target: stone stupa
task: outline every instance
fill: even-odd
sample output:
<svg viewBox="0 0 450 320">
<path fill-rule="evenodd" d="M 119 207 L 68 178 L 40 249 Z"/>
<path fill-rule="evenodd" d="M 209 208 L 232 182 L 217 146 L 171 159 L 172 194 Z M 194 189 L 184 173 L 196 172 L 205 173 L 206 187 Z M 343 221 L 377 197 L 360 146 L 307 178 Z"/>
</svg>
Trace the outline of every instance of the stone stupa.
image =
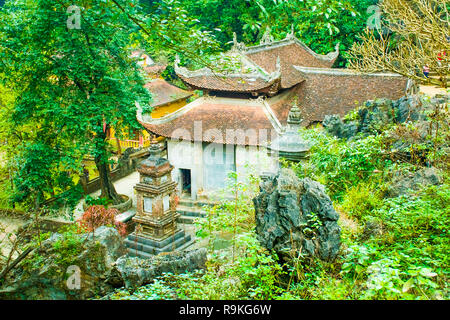
<svg viewBox="0 0 450 320">
<path fill-rule="evenodd" d="M 171 173 L 173 167 L 168 160 L 162 157 L 162 148 L 154 136 L 148 151 L 150 154 L 148 158 L 140 163 L 137 170 L 140 174 L 139 183 L 134 188 L 136 192 L 137 204 L 137 211 L 133 219 L 136 225 L 135 231 L 125 240 L 126 244 L 129 249 L 129 255 L 145 258 L 151 257 L 151 255 L 177 250 L 181 250 L 193 243 L 191 236 L 178 226 L 176 221 L 179 215 L 176 211 L 178 199 L 176 191 L 176 182 L 172 180 Z"/>
</svg>

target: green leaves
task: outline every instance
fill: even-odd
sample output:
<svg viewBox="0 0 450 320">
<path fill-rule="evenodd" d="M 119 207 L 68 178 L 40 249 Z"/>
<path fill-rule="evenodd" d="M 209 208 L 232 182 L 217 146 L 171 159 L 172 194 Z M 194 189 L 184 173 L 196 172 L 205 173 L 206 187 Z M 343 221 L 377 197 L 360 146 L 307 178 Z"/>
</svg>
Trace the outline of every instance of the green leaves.
<svg viewBox="0 0 450 320">
<path fill-rule="evenodd" d="M 104 161 L 108 160 L 109 151 L 104 143 L 99 143 L 98 138 L 104 139 L 103 123 L 118 129 L 125 127 L 132 129 L 141 128 L 136 119 L 135 101 L 146 107 L 150 97 L 144 86 L 144 80 L 135 62 L 128 58 L 134 26 L 125 14 L 109 2 L 99 1 L 76 1 L 72 4 L 81 7 L 81 29 L 68 29 L 65 3 L 48 0 L 21 1 L 8 2 L 0 14 L 0 36 L 3 40 L 0 52 L 3 58 L 0 67 L 0 73 L 5 74 L 4 81 L 14 92 L 16 96 L 10 115 L 11 125 L 21 131 L 30 128 L 25 140 L 19 142 L 16 160 L 17 173 L 15 178 L 18 192 L 15 200 L 22 201 L 40 196 L 41 203 L 52 194 L 66 191 L 72 184 L 59 177 L 68 170 L 71 176 L 81 171 L 81 160 L 87 153 L 103 155 Z M 137 1 L 122 4 L 127 8 Z"/>
</svg>

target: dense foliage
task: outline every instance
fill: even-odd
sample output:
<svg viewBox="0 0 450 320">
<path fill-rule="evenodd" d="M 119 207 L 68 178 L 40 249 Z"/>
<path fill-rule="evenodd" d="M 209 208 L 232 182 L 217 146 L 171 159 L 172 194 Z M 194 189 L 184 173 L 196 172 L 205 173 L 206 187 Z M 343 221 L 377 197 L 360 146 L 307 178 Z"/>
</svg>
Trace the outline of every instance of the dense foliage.
<svg viewBox="0 0 450 320">
<path fill-rule="evenodd" d="M 237 197 L 225 200 L 219 205 L 209 209 L 207 218 L 198 223 L 198 236 L 210 237 L 210 252 L 206 270 L 182 275 L 166 274 L 157 279 L 153 283 L 136 289 L 120 289 L 108 297 L 115 299 L 352 299 L 450 299 L 450 291 L 448 287 L 449 265 L 447 252 L 450 245 L 449 224 L 450 191 L 448 169 L 441 160 L 446 159 L 445 151 L 436 158 L 434 149 L 424 148 L 426 157 L 433 160 L 435 166 L 442 168 L 443 182 L 440 186 L 424 186 L 420 190 L 394 197 L 385 197 L 385 191 L 391 185 L 394 172 L 413 173 L 422 168 L 422 164 L 412 159 L 398 159 L 390 157 L 390 133 L 399 131 L 399 127 L 406 126 L 413 130 L 419 126 L 419 122 L 410 122 L 405 125 L 385 124 L 384 134 L 375 133 L 357 137 L 349 141 L 330 136 L 321 128 L 302 130 L 301 134 L 313 144 L 309 161 L 301 164 L 283 163 L 294 168 L 300 177 L 308 176 L 323 183 L 334 202 L 334 206 L 339 213 L 343 244 L 338 258 L 332 264 L 300 257 L 289 261 L 279 261 L 277 257 L 260 246 L 254 233 L 254 210 L 250 199 L 254 196 L 256 180 L 251 184 L 240 184 L 233 180 L 230 186 L 231 190 L 238 190 Z M 448 126 L 442 129 L 441 135 L 448 135 Z M 229 247 L 222 245 L 228 239 Z M 249 194 L 243 190 L 253 190 Z"/>
<path fill-rule="evenodd" d="M 341 51 L 347 51 L 357 39 L 357 35 L 367 27 L 367 21 L 374 12 L 370 7 L 378 2 L 373 0 L 356 1 L 352 0 L 341 1 L 329 0 L 325 1 L 319 0 L 308 1 L 294 0 L 232 0 L 228 1 L 216 0 L 180 0 L 181 4 L 193 17 L 197 18 L 205 30 L 210 30 L 224 48 L 229 48 L 235 31 L 239 40 L 249 44 L 257 44 L 268 27 L 276 40 L 283 39 L 293 26 L 296 36 L 318 53 L 325 54 L 334 51 L 334 47 L 339 42 Z M 338 63 L 341 67 L 345 62 L 345 53 Z"/>
<path fill-rule="evenodd" d="M 32 1 L 9 1 L 1 13 L 0 19 L 1 57 L 0 70 L 5 76 L 2 80 L 17 95 L 10 116 L 11 126 L 22 134 L 14 160 L 17 173 L 15 177 L 16 201 L 33 201 L 36 209 L 54 189 L 54 185 L 63 192 L 72 186 L 71 172 L 80 172 L 82 158 L 89 153 L 94 157 L 102 180 L 102 195 L 115 200 L 116 196 L 114 188 L 108 178 L 109 149 L 105 138 L 107 127 L 119 128 L 124 127 L 137 128 L 135 101 L 145 106 L 151 97 L 143 87 L 144 82 L 135 62 L 129 58 L 133 26 L 124 14 L 109 3 L 100 1 L 89 2 L 90 10 L 85 10 L 79 18 L 79 26 L 68 27 L 72 19 L 76 19 L 65 3 L 46 0 Z M 28 131 L 22 132 L 21 127 L 33 127 Z M 79 7 L 89 5 L 80 0 Z"/>
</svg>

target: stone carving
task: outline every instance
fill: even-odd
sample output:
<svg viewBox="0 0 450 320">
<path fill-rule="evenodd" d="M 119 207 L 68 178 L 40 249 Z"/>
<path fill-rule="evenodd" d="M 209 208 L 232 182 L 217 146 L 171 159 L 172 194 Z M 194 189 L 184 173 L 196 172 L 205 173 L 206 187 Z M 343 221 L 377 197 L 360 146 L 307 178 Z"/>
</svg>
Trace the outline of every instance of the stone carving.
<svg viewBox="0 0 450 320">
<path fill-rule="evenodd" d="M 302 113 L 300 109 L 297 104 L 297 102 L 298 98 L 296 96 L 294 103 L 289 112 L 288 117 L 287 123 L 290 125 L 299 126 L 303 120 L 302 117 Z"/>
<path fill-rule="evenodd" d="M 237 41 L 237 35 L 234 31 L 233 33 L 233 46 L 231 50 L 234 52 L 244 52 L 246 51 L 246 47 L 244 43 L 240 42 Z"/>
<path fill-rule="evenodd" d="M 307 257 L 318 257 L 323 260 L 330 261 L 335 259 L 340 249 L 340 228 L 337 222 L 339 215 L 334 209 L 331 200 L 324 190 L 324 186 L 319 183 L 308 178 L 299 179 L 291 169 L 283 169 L 275 176 L 267 176 L 263 178 L 260 188 L 260 194 L 253 199 L 255 208 L 257 237 L 263 246 L 270 250 L 274 249 L 280 257 L 287 258 L 298 257 L 300 253 Z"/>
<path fill-rule="evenodd" d="M 260 41 L 261 46 L 263 44 L 269 44 L 273 42 L 274 41 L 274 37 L 271 34 L 271 29 L 268 25 Z"/>
</svg>

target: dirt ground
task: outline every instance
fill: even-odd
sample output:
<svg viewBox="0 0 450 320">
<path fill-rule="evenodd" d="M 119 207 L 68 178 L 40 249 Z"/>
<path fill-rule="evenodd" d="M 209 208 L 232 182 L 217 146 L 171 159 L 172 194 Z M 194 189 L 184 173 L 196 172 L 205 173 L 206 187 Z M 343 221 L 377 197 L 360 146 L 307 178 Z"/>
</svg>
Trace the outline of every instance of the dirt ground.
<svg viewBox="0 0 450 320">
<path fill-rule="evenodd" d="M 431 96 L 435 96 L 437 94 L 447 94 L 449 89 L 440 88 L 435 86 L 422 85 L 421 87 L 420 85 L 420 92 Z"/>
<path fill-rule="evenodd" d="M 0 216 L 0 257 L 4 256 L 9 254 L 11 247 L 11 242 L 8 238 L 9 234 L 16 232 L 18 228 L 26 223 L 26 220 L 22 218 L 16 217 L 4 216 Z M 11 239 L 14 239 L 15 235 L 11 235 Z"/>
</svg>

